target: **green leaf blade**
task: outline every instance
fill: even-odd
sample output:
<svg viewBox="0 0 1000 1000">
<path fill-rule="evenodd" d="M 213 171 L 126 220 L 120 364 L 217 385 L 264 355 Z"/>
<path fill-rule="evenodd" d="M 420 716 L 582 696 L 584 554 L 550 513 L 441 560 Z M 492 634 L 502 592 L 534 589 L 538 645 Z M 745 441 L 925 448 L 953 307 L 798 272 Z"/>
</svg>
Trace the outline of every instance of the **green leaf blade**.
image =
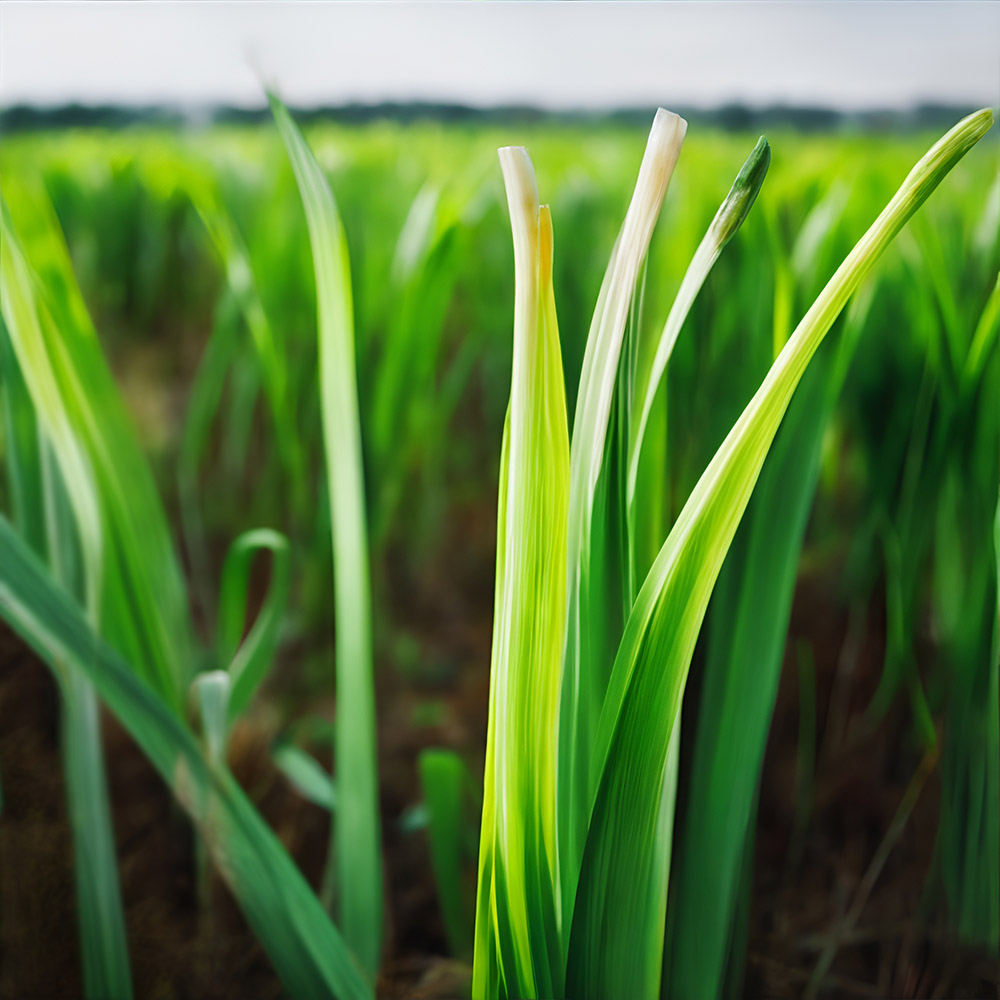
<svg viewBox="0 0 1000 1000">
<path fill-rule="evenodd" d="M 552 284 L 552 222 L 547 206 L 539 206 L 533 167 L 524 148 L 500 150 L 512 227 L 515 259 L 514 362 L 501 465 L 494 634 L 490 686 L 490 707 L 480 858 L 473 996 L 496 997 L 502 981 L 507 995 L 558 995 L 562 988 L 555 802 L 556 730 L 566 593 L 565 567 L 569 486 L 569 447 L 564 383 Z"/>
<path fill-rule="evenodd" d="M 607 683 L 608 666 L 601 655 L 600 629 L 605 623 L 605 594 L 592 562 L 599 560 L 605 543 L 603 523 L 593 516 L 604 463 L 609 423 L 619 369 L 621 350 L 639 272 L 647 251 L 658 214 L 681 149 L 688 123 L 661 107 L 654 118 L 629 207 L 606 272 L 587 339 L 572 432 L 567 560 L 567 608 L 564 664 L 561 682 L 557 787 L 562 910 L 567 921 L 573 909 L 576 884 L 586 838 L 586 823 L 596 777 L 589 765 L 591 747 Z"/>
<path fill-rule="evenodd" d="M 348 942 L 372 975 L 377 970 L 381 951 L 382 925 L 381 833 L 378 802 L 371 620 L 371 595 L 354 342 L 354 331 L 349 258 L 345 234 L 330 187 L 308 144 L 279 100 L 269 94 L 272 112 L 290 159 L 304 204 L 312 248 L 318 301 L 319 358 L 323 432 L 332 521 L 336 634 L 337 726 L 335 742 L 336 774 L 340 805 L 334 835 L 340 919 Z"/>
</svg>

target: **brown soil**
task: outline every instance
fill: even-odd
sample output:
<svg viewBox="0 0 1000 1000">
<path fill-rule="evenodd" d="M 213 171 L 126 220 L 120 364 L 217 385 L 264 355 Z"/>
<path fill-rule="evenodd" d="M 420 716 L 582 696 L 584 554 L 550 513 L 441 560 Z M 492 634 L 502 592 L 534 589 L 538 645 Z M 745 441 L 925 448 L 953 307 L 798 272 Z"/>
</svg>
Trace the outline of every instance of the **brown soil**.
<svg viewBox="0 0 1000 1000">
<path fill-rule="evenodd" d="M 924 751 L 914 740 L 909 709 L 902 704 L 877 726 L 865 725 L 863 717 L 881 673 L 884 647 L 884 609 L 876 603 L 849 613 L 833 600 L 826 580 L 807 576 L 799 579 L 776 708 L 765 759 L 755 853 L 755 871 L 744 996 L 788 999 L 810 995 L 827 997 L 958 998 L 996 998 L 1000 989 L 1000 960 L 959 944 L 944 930 L 940 895 L 931 879 L 938 824 L 939 790 L 936 753 Z M 817 757 L 811 812 L 798 840 L 795 831 L 800 703 L 794 649 L 800 639 L 809 642 L 815 660 Z M 916 796 L 914 806 L 904 813 L 900 805 Z M 830 968 L 817 972 L 826 951 Z M 895 838 L 891 833 L 895 819 L 902 826 Z M 918 661 L 933 654 L 918 649 Z"/>
</svg>

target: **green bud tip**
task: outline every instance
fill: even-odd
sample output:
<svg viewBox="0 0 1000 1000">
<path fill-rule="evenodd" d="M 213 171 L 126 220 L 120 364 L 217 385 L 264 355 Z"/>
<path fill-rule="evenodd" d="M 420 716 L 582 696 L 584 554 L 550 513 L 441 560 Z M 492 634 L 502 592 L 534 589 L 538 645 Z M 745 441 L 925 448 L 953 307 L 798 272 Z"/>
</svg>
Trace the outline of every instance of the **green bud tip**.
<svg viewBox="0 0 1000 1000">
<path fill-rule="evenodd" d="M 720 251 L 738 230 L 747 216 L 764 181 L 770 162 L 770 146 L 765 137 L 761 136 L 740 170 L 728 194 L 713 221 L 713 228 L 717 235 L 717 246 Z"/>
</svg>

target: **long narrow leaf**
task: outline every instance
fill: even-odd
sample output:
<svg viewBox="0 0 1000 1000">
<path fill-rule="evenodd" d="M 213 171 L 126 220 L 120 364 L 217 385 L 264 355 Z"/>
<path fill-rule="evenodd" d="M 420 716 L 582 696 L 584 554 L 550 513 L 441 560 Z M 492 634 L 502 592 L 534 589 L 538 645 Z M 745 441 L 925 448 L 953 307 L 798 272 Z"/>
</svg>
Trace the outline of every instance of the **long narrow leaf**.
<svg viewBox="0 0 1000 1000">
<path fill-rule="evenodd" d="M 770 451 L 715 588 L 708 626 L 708 643 L 680 847 L 670 899 L 664 995 L 716 996 L 725 971 L 725 958 L 739 910 L 737 897 L 748 860 L 745 851 L 752 827 L 764 752 L 777 692 L 803 538 L 819 474 L 821 447 L 829 416 L 872 300 L 872 281 L 850 303 L 842 336 L 828 344 L 806 373 Z M 809 253 L 795 255 L 800 275 L 807 265 Z M 821 233 L 829 234 L 838 214 L 831 213 Z M 802 230 L 817 232 L 808 219 Z M 824 239 L 817 233 L 817 250 Z"/>
<path fill-rule="evenodd" d="M 336 773 L 340 807 L 333 827 L 340 920 L 346 939 L 371 974 L 377 970 L 381 948 L 382 916 L 381 836 L 378 806 L 371 626 L 371 602 L 360 426 L 358 407 L 350 271 L 346 238 L 331 190 L 311 150 L 281 102 L 270 95 L 271 109 L 290 158 L 305 208 L 313 255 L 318 304 L 320 385 L 327 479 L 331 506 L 335 595 L 337 708 L 338 723 L 335 740 Z"/>
<path fill-rule="evenodd" d="M 488 738 L 481 838 L 473 996 L 495 996 L 498 982 L 504 982 L 509 996 L 561 995 L 562 986 L 555 803 L 556 730 L 566 594 L 565 554 L 569 477 L 569 450 L 564 383 L 552 285 L 552 225 L 547 206 L 540 207 L 533 171 L 524 148 L 500 150 L 512 225 L 515 259 L 514 358 L 510 401 L 504 431 L 498 516 L 497 569 Z"/>
<path fill-rule="evenodd" d="M 681 283 L 657 343 L 651 370 L 637 396 L 636 418 L 630 428 L 630 438 L 627 492 L 629 507 L 634 503 L 637 476 L 644 435 L 658 387 L 683 324 L 707 276 L 726 245 L 739 229 L 753 205 L 767 172 L 770 161 L 770 147 L 765 138 L 761 137 L 741 168 L 728 194 L 713 219 L 694 255 Z"/>
<path fill-rule="evenodd" d="M 654 225 L 680 152 L 687 122 L 662 108 L 654 118 L 632 198 L 602 285 L 588 338 L 581 374 L 572 437 L 567 552 L 567 612 L 564 667 L 561 681 L 557 794 L 562 908 L 567 918 L 572 909 L 575 887 L 586 836 L 586 822 L 596 777 L 590 766 L 589 752 L 603 701 L 608 669 L 599 643 L 592 642 L 591 625 L 600 626 L 605 592 L 590 567 L 591 552 L 603 549 L 601 537 L 591 538 L 595 497 L 600 479 L 621 348 L 639 270 L 649 245 Z"/>
</svg>

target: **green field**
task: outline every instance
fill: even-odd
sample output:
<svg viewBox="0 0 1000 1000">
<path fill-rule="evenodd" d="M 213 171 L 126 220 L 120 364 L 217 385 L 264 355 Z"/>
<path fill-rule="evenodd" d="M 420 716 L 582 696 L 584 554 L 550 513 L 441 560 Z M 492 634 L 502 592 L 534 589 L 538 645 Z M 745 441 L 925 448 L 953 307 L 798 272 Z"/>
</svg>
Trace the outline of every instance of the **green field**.
<svg viewBox="0 0 1000 1000">
<path fill-rule="evenodd" d="M 0 996 L 653 997 L 979 995 L 1000 983 L 1000 614 L 1000 177 L 995 130 L 913 180 L 917 212 L 879 256 L 866 243 L 853 296 L 814 316 L 809 308 L 938 135 L 769 132 L 770 153 L 732 191 L 746 218 L 707 265 L 690 308 L 670 310 L 703 237 L 732 225 L 712 221 L 758 138 L 690 125 L 647 251 L 624 237 L 601 288 L 643 156 L 647 129 L 615 123 L 294 125 L 278 104 L 277 124 L 11 133 L 0 145 L 3 209 L 0 460 L 0 718 Z M 549 280 L 544 209 L 516 265 L 498 147 L 527 147 L 554 236 Z M 668 313 L 677 334 L 662 383 L 649 377 Z M 754 396 L 779 354 L 795 371 L 766 396 Z M 726 439 L 749 403 L 746 440 Z"/>
</svg>

